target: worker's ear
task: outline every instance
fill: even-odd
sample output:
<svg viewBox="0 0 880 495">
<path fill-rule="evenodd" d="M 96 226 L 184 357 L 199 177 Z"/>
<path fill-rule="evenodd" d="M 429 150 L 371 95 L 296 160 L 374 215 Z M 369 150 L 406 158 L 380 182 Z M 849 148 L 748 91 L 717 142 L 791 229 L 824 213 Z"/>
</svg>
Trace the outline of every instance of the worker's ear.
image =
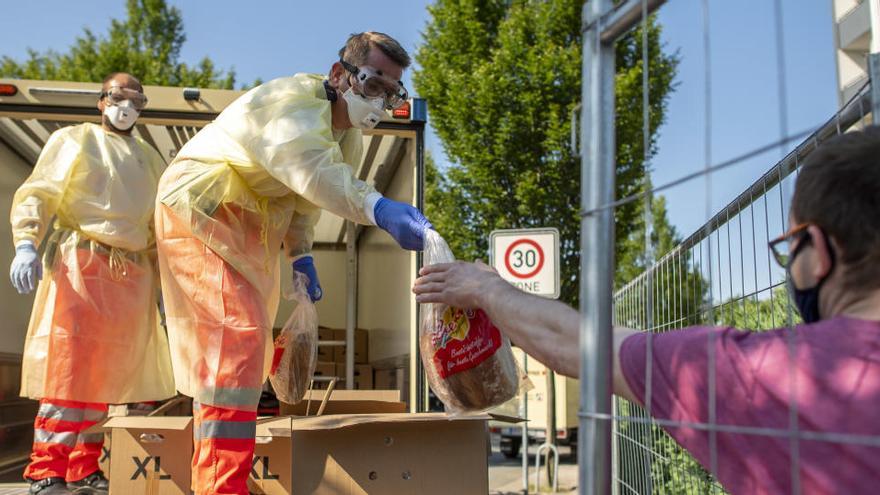
<svg viewBox="0 0 880 495">
<path fill-rule="evenodd" d="M 105 108 L 104 97 L 100 95 L 97 101 L 97 108 L 102 115 Z"/>
<path fill-rule="evenodd" d="M 821 280 L 827 276 L 833 265 L 832 255 L 829 245 L 833 240 L 817 226 L 811 225 L 807 229 L 812 240 L 810 246 L 815 250 L 813 258 L 815 260 L 811 270 L 811 275 L 817 280 Z"/>
<path fill-rule="evenodd" d="M 347 73 L 341 63 L 337 61 L 332 65 L 329 77 L 330 84 L 339 91 L 344 91 L 348 89 L 348 84 Z"/>
</svg>

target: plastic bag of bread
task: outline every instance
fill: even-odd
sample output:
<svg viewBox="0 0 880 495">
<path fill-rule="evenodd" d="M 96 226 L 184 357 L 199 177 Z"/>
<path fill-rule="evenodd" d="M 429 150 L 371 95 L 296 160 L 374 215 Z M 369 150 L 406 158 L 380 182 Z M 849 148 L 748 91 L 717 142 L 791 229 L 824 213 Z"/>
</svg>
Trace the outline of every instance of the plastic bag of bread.
<svg viewBox="0 0 880 495">
<path fill-rule="evenodd" d="M 448 412 L 459 413 L 483 411 L 502 404 L 517 395 L 527 379 L 519 368 L 512 353 L 509 341 L 492 323 L 483 310 L 464 310 L 440 304 L 422 304 L 419 341 L 422 359 L 431 389 L 445 405 Z M 424 265 L 452 262 L 454 258 L 448 245 L 436 231 L 428 230 L 425 238 Z"/>
<path fill-rule="evenodd" d="M 308 277 L 295 271 L 293 289 L 285 297 L 295 302 L 296 306 L 275 341 L 273 358 L 269 378 L 276 395 L 280 401 L 291 404 L 295 404 L 301 401 L 309 387 L 316 367 L 318 336 L 318 318 L 316 309 L 307 292 Z"/>
</svg>

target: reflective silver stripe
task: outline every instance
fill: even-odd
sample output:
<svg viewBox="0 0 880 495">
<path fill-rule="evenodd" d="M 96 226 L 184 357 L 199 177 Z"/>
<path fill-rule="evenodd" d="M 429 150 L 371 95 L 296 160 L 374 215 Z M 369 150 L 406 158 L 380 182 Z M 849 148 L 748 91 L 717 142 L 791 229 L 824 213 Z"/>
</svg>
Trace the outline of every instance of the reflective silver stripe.
<svg viewBox="0 0 880 495">
<path fill-rule="evenodd" d="M 256 422 L 252 421 L 236 422 L 215 420 L 202 421 L 199 427 L 199 439 L 211 438 L 218 439 L 254 439 L 256 431 Z"/>
<path fill-rule="evenodd" d="M 98 422 L 102 420 L 107 417 L 107 411 L 104 411 L 92 409 L 84 409 L 83 421 Z"/>
<path fill-rule="evenodd" d="M 42 429 L 34 429 L 34 443 L 49 443 L 62 444 L 72 448 L 75 445 L 77 437 L 77 433 L 73 432 L 52 432 Z"/>
<path fill-rule="evenodd" d="M 219 407 L 248 410 L 248 409 L 256 411 L 259 400 L 262 393 L 262 386 L 255 388 L 219 388 L 205 387 L 200 390 L 197 395 L 197 400 L 201 403 Z"/>
<path fill-rule="evenodd" d="M 76 408 L 69 408 L 46 403 L 40 405 L 37 416 L 47 419 L 62 421 L 75 422 L 83 421 L 83 410 Z"/>
<path fill-rule="evenodd" d="M 102 443 L 104 439 L 104 433 L 90 433 L 86 434 L 82 433 L 77 436 L 77 444 L 91 444 Z"/>
</svg>

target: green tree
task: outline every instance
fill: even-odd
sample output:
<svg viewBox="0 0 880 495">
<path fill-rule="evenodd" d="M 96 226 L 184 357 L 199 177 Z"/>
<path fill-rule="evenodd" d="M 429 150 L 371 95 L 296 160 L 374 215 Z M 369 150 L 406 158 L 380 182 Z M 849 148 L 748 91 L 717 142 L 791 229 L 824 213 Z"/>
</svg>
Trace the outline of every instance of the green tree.
<svg viewBox="0 0 880 495">
<path fill-rule="evenodd" d="M 571 304 L 578 304 L 580 163 L 570 147 L 570 113 L 581 97 L 581 0 L 516 1 L 498 0 L 439 0 L 430 10 L 432 18 L 425 31 L 424 42 L 416 56 L 421 68 L 413 77 L 417 91 L 429 100 L 432 122 L 453 165 L 442 172 L 429 160 L 426 177 L 426 213 L 461 259 L 485 258 L 489 233 L 492 229 L 555 226 L 561 233 L 562 299 Z M 643 141 L 641 30 L 636 30 L 619 41 L 616 47 L 617 174 L 615 195 L 619 198 L 643 191 L 648 184 Z M 646 256 L 645 201 L 637 201 L 615 209 L 616 263 L 615 284 L 618 288 L 637 278 L 682 241 L 668 219 L 664 197 L 652 200 L 651 241 L 654 256 Z M 654 326 L 661 326 L 660 314 L 684 326 L 698 322 L 707 287 L 687 250 L 674 254 L 677 271 L 655 270 L 648 281 L 635 282 L 654 289 Z M 662 123 L 678 60 L 677 55 L 662 53 L 661 28 L 652 17 L 648 25 L 650 130 L 648 157 L 656 153 L 656 131 Z M 708 474 L 657 427 L 620 422 L 620 431 L 647 444 L 657 437 L 656 451 L 687 466 L 687 472 L 672 479 L 665 488 L 673 489 L 696 478 L 708 484 Z M 620 454 L 630 460 L 620 464 L 619 477 L 634 486 L 648 474 L 649 483 L 659 488 L 664 481 L 653 480 L 667 468 L 634 443 L 619 440 Z M 618 324 L 647 329 L 643 298 L 647 290 L 638 290 L 616 300 Z M 645 414 L 639 408 L 619 401 L 627 414 Z M 621 311 L 629 303 L 635 311 Z"/>
<path fill-rule="evenodd" d="M 30 49 L 27 60 L 20 62 L 6 56 L 0 58 L 0 77 L 88 82 L 99 82 L 109 73 L 121 71 L 133 74 L 145 84 L 169 86 L 188 86 L 210 88 L 232 89 L 235 82 L 234 70 L 220 71 L 208 57 L 203 58 L 197 65 L 191 66 L 180 61 L 180 50 L 186 39 L 182 17 L 179 9 L 167 5 L 165 0 L 128 0 L 126 6 L 127 15 L 125 20 L 112 19 L 108 34 L 100 36 L 86 28 L 65 54 L 53 51 L 41 54 Z"/>
<path fill-rule="evenodd" d="M 786 327 L 802 323 L 798 310 L 793 304 L 785 286 L 772 289 L 771 296 L 763 299 L 756 297 L 727 301 L 718 309 L 716 318 L 723 325 L 742 329 L 757 330 L 768 330 Z"/>
<path fill-rule="evenodd" d="M 707 302 L 708 285 L 699 272 L 699 267 L 695 267 L 689 250 L 679 248 L 682 238 L 673 225 L 669 224 L 665 197 L 653 197 L 651 238 L 653 257 L 647 257 L 645 250 L 645 226 L 646 214 L 634 219 L 631 231 L 625 241 L 626 249 L 618 250 L 617 273 L 619 287 L 626 290 L 619 290 L 615 296 L 615 323 L 629 328 L 659 331 L 705 323 L 704 309 Z M 648 316 L 648 293 L 650 289 L 653 308 L 650 320 Z M 632 283 L 635 287 L 627 287 L 624 283 Z"/>
<path fill-rule="evenodd" d="M 429 171 L 427 206 L 429 216 L 460 259 L 486 258 L 489 234 L 493 229 L 556 226 L 561 238 L 562 300 L 577 305 L 579 258 L 580 161 L 570 148 L 570 116 L 581 95 L 581 0 L 551 0 L 539 2 L 523 0 L 440 0 L 429 8 L 431 18 L 424 32 L 424 42 L 415 56 L 421 68 L 413 75 L 416 90 L 429 100 L 433 124 L 453 165 L 444 171 Z M 641 35 L 638 29 L 617 43 L 617 198 L 644 190 L 646 173 L 642 137 L 642 81 Z M 663 120 L 678 61 L 677 55 L 664 53 L 660 41 L 661 29 L 652 17 L 648 27 L 651 119 L 650 156 L 656 151 L 656 132 Z M 635 241 L 644 208 L 639 201 L 615 209 L 618 268 L 617 285 L 624 283 L 645 243 Z"/>
</svg>

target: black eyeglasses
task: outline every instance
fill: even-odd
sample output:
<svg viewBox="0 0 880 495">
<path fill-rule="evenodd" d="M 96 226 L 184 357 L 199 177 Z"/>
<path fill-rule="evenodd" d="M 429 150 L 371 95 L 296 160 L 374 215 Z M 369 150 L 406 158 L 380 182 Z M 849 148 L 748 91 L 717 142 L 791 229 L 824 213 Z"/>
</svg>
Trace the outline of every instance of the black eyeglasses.
<svg viewBox="0 0 880 495">
<path fill-rule="evenodd" d="M 779 237 L 769 242 L 769 246 L 775 260 L 781 267 L 786 268 L 792 259 L 797 253 L 810 239 L 810 235 L 807 229 L 811 224 L 801 224 L 794 227 Z M 798 241 L 802 241 L 805 237 L 806 240 L 794 246 Z"/>
</svg>

